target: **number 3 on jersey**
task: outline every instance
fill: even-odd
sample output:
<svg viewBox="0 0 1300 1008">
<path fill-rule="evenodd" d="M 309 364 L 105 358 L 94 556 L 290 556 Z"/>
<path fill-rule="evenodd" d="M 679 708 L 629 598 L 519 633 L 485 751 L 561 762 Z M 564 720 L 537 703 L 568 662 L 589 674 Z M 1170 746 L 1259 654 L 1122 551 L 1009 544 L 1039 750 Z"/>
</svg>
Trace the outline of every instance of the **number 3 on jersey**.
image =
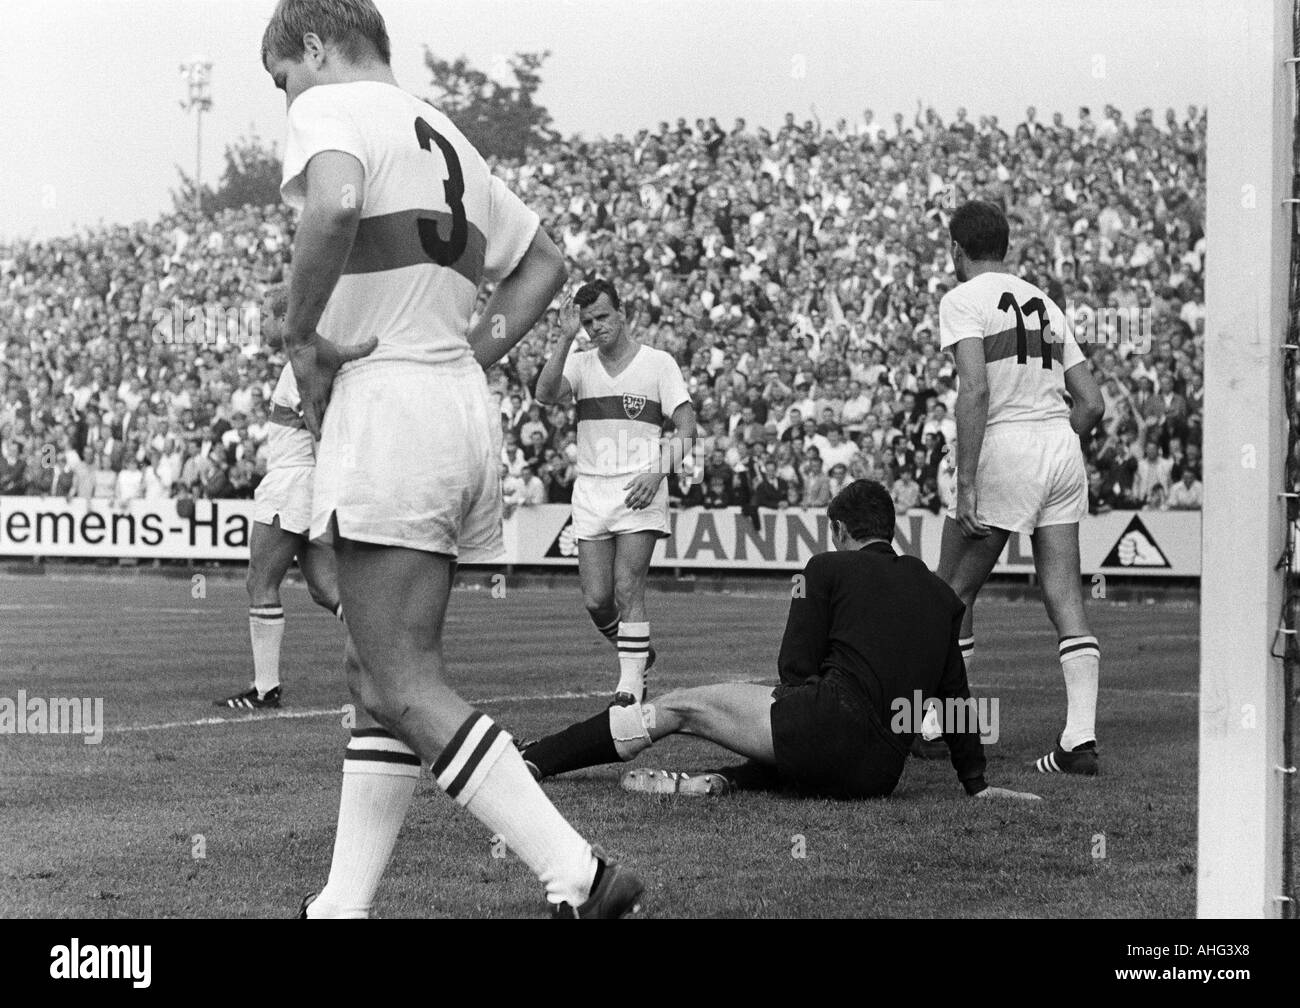
<svg viewBox="0 0 1300 1008">
<path fill-rule="evenodd" d="M 414 124 L 416 136 L 422 149 L 432 152 L 432 144 L 436 144 L 446 164 L 447 176 L 443 184 L 444 194 L 452 216 L 451 236 L 445 240 L 439 232 L 438 221 L 431 217 L 418 217 L 417 224 L 420 241 L 425 254 L 434 262 L 444 267 L 453 265 L 465 251 L 468 239 L 468 227 L 464 204 L 464 179 L 459 159 L 452 145 L 422 117 L 417 117 Z"/>
<path fill-rule="evenodd" d="M 1020 306 L 1012 292 L 1008 291 L 1003 293 L 997 307 L 1001 311 L 1011 310 L 1016 317 L 1017 364 L 1027 364 L 1028 348 L 1027 332 L 1024 319 L 1026 315 L 1037 315 L 1040 327 L 1040 343 L 1041 365 L 1045 370 L 1051 370 L 1053 360 L 1050 346 L 1050 322 L 1046 307 L 1041 298 L 1035 297 Z"/>
</svg>

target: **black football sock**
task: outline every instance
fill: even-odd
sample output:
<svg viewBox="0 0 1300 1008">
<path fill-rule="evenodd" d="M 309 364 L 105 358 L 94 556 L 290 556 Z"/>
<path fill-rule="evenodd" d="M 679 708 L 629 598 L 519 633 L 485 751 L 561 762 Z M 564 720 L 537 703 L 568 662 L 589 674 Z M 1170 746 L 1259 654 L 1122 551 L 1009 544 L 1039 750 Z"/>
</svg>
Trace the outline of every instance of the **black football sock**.
<svg viewBox="0 0 1300 1008">
<path fill-rule="evenodd" d="M 613 741 L 608 711 L 602 710 L 599 714 L 531 744 L 523 752 L 524 759 L 536 766 L 543 777 L 602 764 L 621 762 Z"/>
<path fill-rule="evenodd" d="M 617 644 L 618 628 L 620 617 L 616 607 L 611 606 L 606 609 L 593 611 L 589 610 L 589 614 L 598 631 L 612 644 Z"/>
<path fill-rule="evenodd" d="M 744 763 L 711 771 L 725 777 L 737 790 L 754 790 L 759 791 L 778 790 L 782 787 L 776 766 L 749 759 Z"/>
</svg>

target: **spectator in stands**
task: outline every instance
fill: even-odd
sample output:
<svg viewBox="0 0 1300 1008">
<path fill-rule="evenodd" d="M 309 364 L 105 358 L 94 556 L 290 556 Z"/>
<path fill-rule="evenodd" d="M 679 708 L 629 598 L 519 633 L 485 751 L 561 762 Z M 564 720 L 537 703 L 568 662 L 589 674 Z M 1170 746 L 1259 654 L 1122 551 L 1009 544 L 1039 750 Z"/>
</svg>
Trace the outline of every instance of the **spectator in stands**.
<svg viewBox="0 0 1300 1008">
<path fill-rule="evenodd" d="M 573 487 L 576 476 L 576 468 L 558 453 L 554 453 L 539 470 L 539 477 L 546 488 L 546 502 L 554 504 L 568 504 L 572 502 Z"/>
<path fill-rule="evenodd" d="M 1185 468 L 1181 479 L 1173 485 L 1168 495 L 1168 510 L 1201 510 L 1203 503 L 1203 489 L 1202 484 L 1191 468 Z"/>
<path fill-rule="evenodd" d="M 815 449 L 811 449 L 804 473 L 804 481 L 802 501 L 802 507 L 825 507 L 829 504 L 831 497 L 831 486 L 829 478 L 823 473 L 821 458 L 815 453 Z"/>
<path fill-rule="evenodd" d="M 226 451 L 219 442 L 212 446 L 208 455 L 208 465 L 200 483 L 200 492 L 195 495 L 209 500 L 224 499 L 232 496 L 233 488 L 230 478 Z"/>
<path fill-rule="evenodd" d="M 848 466 L 843 462 L 837 462 L 832 466 L 828 475 L 829 490 L 831 494 L 832 500 L 850 481 L 848 474 Z"/>
<path fill-rule="evenodd" d="M 731 507 L 734 503 L 731 489 L 726 479 L 720 475 L 715 475 L 707 478 L 707 488 L 704 494 L 702 503 L 705 508 L 718 509 Z"/>
<path fill-rule="evenodd" d="M 538 471 L 544 463 L 540 458 L 535 460 L 525 467 L 519 478 L 522 484 L 520 506 L 531 506 L 546 503 L 546 487 L 538 475 Z"/>
<path fill-rule="evenodd" d="M 17 496 L 25 494 L 27 482 L 27 464 L 22 455 L 22 446 L 12 437 L 2 437 L 0 441 L 0 495 Z"/>
<path fill-rule="evenodd" d="M 133 501 L 142 498 L 144 493 L 144 475 L 135 456 L 128 453 L 124 458 L 121 471 L 116 475 L 116 481 L 114 489 L 114 503 L 123 509 Z"/>
<path fill-rule="evenodd" d="M 156 447 L 148 451 L 148 463 L 143 472 L 143 485 L 142 498 L 148 501 L 165 500 L 171 496 L 171 486 L 174 481 L 174 477 L 167 465 L 161 452 Z"/>
<path fill-rule="evenodd" d="M 1167 510 L 1169 506 L 1166 496 L 1164 485 L 1160 483 L 1155 483 L 1151 488 L 1146 500 L 1142 506 L 1142 510 L 1149 511 L 1162 511 Z"/>
<path fill-rule="evenodd" d="M 1137 463 L 1133 486 L 1133 501 L 1140 506 L 1148 500 L 1152 487 L 1157 484 L 1162 485 L 1166 498 L 1170 489 L 1172 465 L 1170 460 L 1161 456 L 1158 442 L 1154 438 L 1147 441 L 1143 459 Z"/>
<path fill-rule="evenodd" d="M 512 474 L 506 464 L 502 462 L 501 469 L 501 485 L 503 497 L 503 518 L 509 518 L 519 506 L 525 502 L 524 481 L 521 475 Z M 527 471 L 525 466 L 520 473 Z"/>
<path fill-rule="evenodd" d="M 1114 497 L 1112 488 L 1106 485 L 1102 474 L 1095 464 L 1089 462 L 1086 467 L 1088 483 L 1088 507 L 1090 515 L 1098 515 L 1107 513 L 1113 510 Z"/>
<path fill-rule="evenodd" d="M 777 509 L 787 495 L 788 483 L 780 477 L 778 463 L 775 457 L 770 457 L 764 463 L 762 474 L 754 486 L 751 502 L 755 508 Z"/>
<path fill-rule="evenodd" d="M 903 469 L 891 488 L 891 495 L 894 501 L 897 512 L 903 514 L 912 509 L 920 506 L 921 490 L 911 469 Z"/>
<path fill-rule="evenodd" d="M 117 473 L 113 470 L 110 453 L 102 448 L 95 450 L 92 456 L 93 461 L 90 472 L 90 494 L 91 498 L 113 501 L 116 496 Z"/>
</svg>

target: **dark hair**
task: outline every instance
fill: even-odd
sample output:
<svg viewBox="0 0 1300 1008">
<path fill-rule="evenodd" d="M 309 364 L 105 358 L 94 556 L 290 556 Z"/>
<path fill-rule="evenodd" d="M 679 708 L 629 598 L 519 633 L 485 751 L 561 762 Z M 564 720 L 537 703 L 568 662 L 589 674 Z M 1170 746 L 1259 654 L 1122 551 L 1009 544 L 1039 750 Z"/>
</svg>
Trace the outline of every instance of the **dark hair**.
<svg viewBox="0 0 1300 1008">
<path fill-rule="evenodd" d="M 280 282 L 269 287 L 263 295 L 263 306 L 269 310 L 273 317 L 283 319 L 287 312 L 289 291 L 289 284 Z"/>
<path fill-rule="evenodd" d="M 990 202 L 974 200 L 964 204 L 955 211 L 949 225 L 950 235 L 972 261 L 1001 261 L 1006 257 L 1009 241 L 1009 226 L 1006 216 L 998 206 Z"/>
<path fill-rule="evenodd" d="M 893 500 L 882 484 L 876 481 L 867 479 L 857 479 L 843 488 L 830 503 L 827 512 L 828 519 L 843 524 L 852 538 L 858 541 L 881 539 L 892 543 L 895 530 L 896 513 Z"/>
<path fill-rule="evenodd" d="M 391 61 L 391 47 L 384 20 L 372 0 L 279 0 L 262 39 L 262 63 L 267 70 L 272 60 L 301 60 L 305 53 L 303 38 L 308 33 L 318 34 L 322 42 L 335 45 L 346 59 L 355 64 L 375 55 L 387 66 Z"/>
<path fill-rule="evenodd" d="M 590 307 L 603 293 L 607 296 L 612 307 L 616 310 L 621 310 L 621 303 L 613 283 L 603 278 L 596 278 L 582 285 L 574 295 L 574 302 L 580 309 Z"/>
</svg>

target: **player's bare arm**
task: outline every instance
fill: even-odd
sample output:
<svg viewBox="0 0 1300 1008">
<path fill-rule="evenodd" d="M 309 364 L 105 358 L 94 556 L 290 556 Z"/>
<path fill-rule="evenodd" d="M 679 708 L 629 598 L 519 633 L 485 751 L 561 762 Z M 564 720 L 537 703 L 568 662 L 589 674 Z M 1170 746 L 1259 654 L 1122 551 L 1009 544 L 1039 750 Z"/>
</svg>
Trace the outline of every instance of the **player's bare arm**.
<svg viewBox="0 0 1300 1008">
<path fill-rule="evenodd" d="M 537 381 L 534 397 L 538 402 L 548 405 L 565 403 L 572 397 L 572 389 L 562 373 L 572 345 L 581 328 L 581 311 L 570 296 L 566 298 L 560 310 L 560 335 Z"/>
<path fill-rule="evenodd" d="M 374 338 L 357 347 L 342 348 L 317 334 L 316 328 L 345 265 L 357 231 L 364 180 L 364 168 L 354 156 L 338 151 L 321 151 L 307 164 L 305 202 L 293 245 L 294 270 L 290 286 L 288 314 L 284 331 L 284 344 L 298 384 L 304 421 L 314 437 L 318 438 L 334 375 L 344 363 L 370 354 L 378 343 Z"/>
<path fill-rule="evenodd" d="M 567 276 L 567 267 L 559 250 L 547 234 L 539 228 L 533 238 L 529 248 L 512 273 L 498 284 L 489 300 L 481 317 L 470 331 L 468 339 L 478 363 L 486 370 L 506 356 L 537 322 L 562 288 Z"/>
<path fill-rule="evenodd" d="M 1072 402 L 1070 420 L 1071 427 L 1078 435 L 1082 436 L 1092 431 L 1103 418 L 1105 411 L 1104 402 L 1088 362 L 1084 361 L 1072 367 L 1065 372 L 1064 379 Z"/>
<path fill-rule="evenodd" d="M 964 535 L 970 538 L 983 538 L 990 533 L 977 517 L 976 484 L 979 460 L 988 416 L 989 394 L 983 339 L 963 339 L 953 345 L 952 350 L 957 366 L 959 385 L 955 411 L 957 430 L 957 457 L 958 494 L 956 519 Z"/>
<path fill-rule="evenodd" d="M 673 435 L 667 439 L 663 447 L 661 461 L 661 471 L 667 473 L 675 471 L 679 472 L 684 482 L 688 481 L 695 475 L 694 458 L 693 453 L 698 430 L 696 414 L 692 404 L 688 401 L 678 406 L 671 415 L 674 429 Z"/>
<path fill-rule="evenodd" d="M 676 468 L 680 468 L 688 457 L 696 435 L 696 420 L 694 410 L 690 403 L 683 403 L 673 412 L 674 434 L 661 448 L 660 466 L 657 472 L 639 474 L 631 479 L 623 488 L 628 491 L 624 503 L 633 510 L 643 509 L 652 503 L 663 479 Z"/>
</svg>

